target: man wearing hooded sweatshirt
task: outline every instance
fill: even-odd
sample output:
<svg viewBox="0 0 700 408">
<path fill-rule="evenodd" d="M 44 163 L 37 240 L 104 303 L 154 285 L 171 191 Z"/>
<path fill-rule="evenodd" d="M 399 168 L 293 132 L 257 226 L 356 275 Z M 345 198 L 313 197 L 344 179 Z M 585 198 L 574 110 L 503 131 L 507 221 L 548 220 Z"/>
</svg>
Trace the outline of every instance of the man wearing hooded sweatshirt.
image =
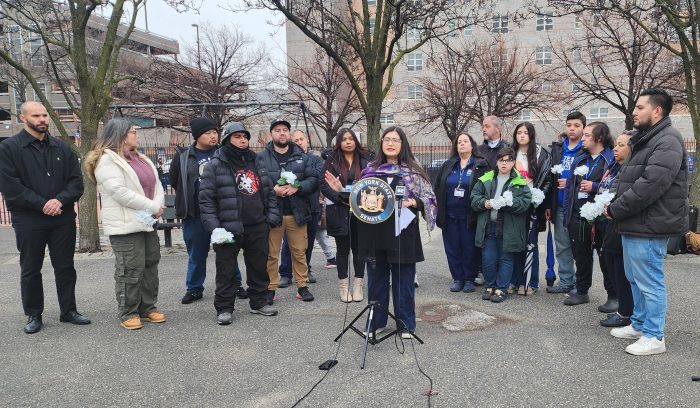
<svg viewBox="0 0 700 408">
<path fill-rule="evenodd" d="M 266 168 L 256 160 L 256 154 L 249 149 L 250 134 L 241 123 L 233 122 L 226 126 L 221 146 L 203 172 L 199 196 L 202 223 L 209 234 L 220 227 L 233 235 L 233 242 L 214 243 L 213 247 L 216 254 L 216 284 L 214 305 L 217 313 L 217 324 L 222 325 L 232 324 L 235 299 L 239 284 L 235 278 L 235 267 L 240 250 L 243 250 L 248 288 L 250 313 L 273 317 L 278 312 L 267 304 L 267 288 L 270 280 L 267 273 L 268 247 L 268 236 L 271 227 L 277 227 L 281 222 L 273 189 L 273 183 Z"/>
<path fill-rule="evenodd" d="M 558 266 L 559 283 L 546 289 L 548 293 L 568 293 L 574 288 L 575 278 L 574 261 L 569 233 L 564 220 L 564 204 L 568 189 L 567 182 L 571 169 L 571 165 L 576 157 L 582 151 L 582 144 L 581 140 L 586 122 L 586 118 L 581 112 L 570 112 L 566 120 L 566 131 L 562 142 L 553 142 L 551 146 L 552 165 L 562 165 L 563 171 L 558 174 L 553 174 L 555 188 L 550 189 L 549 208 L 545 210 L 545 216 L 548 221 L 554 220 L 554 239 L 556 247 L 556 258 Z"/>
<path fill-rule="evenodd" d="M 176 191 L 175 200 L 176 216 L 183 220 L 183 238 L 185 242 L 188 254 L 188 267 L 186 275 L 186 292 L 180 303 L 187 304 L 202 299 L 206 274 L 206 265 L 210 244 L 210 235 L 205 229 L 200 218 L 199 195 L 199 188 L 204 168 L 213 158 L 219 147 L 219 131 L 217 125 L 207 117 L 199 117 L 191 120 L 190 125 L 194 142 L 189 148 L 175 155 L 170 166 L 170 180 L 172 188 Z M 243 298 L 247 297 L 245 290 L 240 284 L 241 280 L 240 270 L 236 264 L 237 278 L 239 285 L 239 297 Z"/>
</svg>

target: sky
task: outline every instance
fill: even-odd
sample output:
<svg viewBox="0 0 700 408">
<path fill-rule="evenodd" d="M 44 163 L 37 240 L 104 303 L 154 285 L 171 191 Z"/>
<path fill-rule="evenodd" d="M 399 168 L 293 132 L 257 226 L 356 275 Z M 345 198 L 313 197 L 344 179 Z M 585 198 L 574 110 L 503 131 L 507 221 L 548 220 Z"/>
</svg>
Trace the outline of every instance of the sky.
<svg viewBox="0 0 700 408">
<path fill-rule="evenodd" d="M 233 0 L 203 0 L 199 11 L 190 11 L 183 13 L 179 13 L 169 6 L 162 0 L 147 0 L 148 30 L 154 33 L 177 40 L 181 43 L 181 52 L 184 48 L 182 44 L 186 42 L 194 44 L 196 40 L 196 29 L 190 24 L 199 24 L 201 28 L 207 23 L 217 25 L 236 25 L 243 32 L 250 35 L 257 41 L 263 42 L 273 58 L 278 61 L 284 59 L 285 51 L 285 29 L 268 24 L 268 20 L 277 23 L 283 19 L 280 15 L 267 10 L 256 10 L 244 12 L 234 12 L 224 9 L 229 5 L 233 7 L 240 6 L 241 1 Z M 138 19 L 137 26 L 145 30 L 145 15 L 142 10 Z"/>
</svg>

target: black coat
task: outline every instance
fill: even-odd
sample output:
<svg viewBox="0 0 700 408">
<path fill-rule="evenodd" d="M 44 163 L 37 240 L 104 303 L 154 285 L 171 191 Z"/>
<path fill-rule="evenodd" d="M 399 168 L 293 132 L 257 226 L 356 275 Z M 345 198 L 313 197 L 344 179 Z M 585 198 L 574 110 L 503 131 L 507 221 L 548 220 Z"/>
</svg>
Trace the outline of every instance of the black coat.
<svg viewBox="0 0 700 408">
<path fill-rule="evenodd" d="M 307 224 L 311 219 L 311 201 L 313 194 L 319 189 L 319 182 L 318 173 L 315 167 L 310 164 L 309 156 L 297 145 L 293 143 L 289 143 L 289 148 L 292 149 L 292 153 L 285 169 L 294 173 L 301 185 L 297 193 L 289 197 L 291 202 L 292 211 L 295 218 L 295 222 L 300 225 Z M 275 157 L 273 145 L 271 141 L 261 152 L 257 154 L 256 163 L 257 168 L 265 167 L 274 186 L 279 178 L 282 171 L 281 167 Z"/>
<path fill-rule="evenodd" d="M 171 162 L 169 173 L 169 180 L 170 184 L 175 191 L 175 202 L 176 216 L 182 219 L 197 216 L 195 202 L 198 198 L 195 193 L 195 185 L 196 181 L 200 176 L 198 162 L 194 148 L 194 143 L 190 147 L 182 151 L 178 150 Z M 186 159 L 182 160 L 183 155 Z"/>
<path fill-rule="evenodd" d="M 335 237 L 341 237 L 349 235 L 348 227 L 350 220 L 349 193 L 343 191 L 339 193 L 332 189 L 325 181 L 325 176 L 321 178 L 321 192 L 327 199 L 333 202 L 333 205 L 326 205 L 326 222 L 328 235 Z M 325 169 L 330 172 L 333 176 L 340 177 L 341 172 L 338 160 L 342 160 L 338 152 L 330 152 L 325 162 Z M 372 159 L 371 156 L 360 155 L 360 170 L 363 170 Z"/>
<path fill-rule="evenodd" d="M 313 152 L 308 152 L 307 155 L 309 158 L 309 165 L 316 171 L 319 184 L 323 179 L 323 175 L 325 162 L 317 153 Z M 316 214 L 320 214 L 322 211 L 322 206 L 319 199 L 320 195 L 320 188 L 317 188 L 310 196 L 311 213 Z"/>
<path fill-rule="evenodd" d="M 607 209 L 615 222 L 619 233 L 643 237 L 664 238 L 684 234 L 689 228 L 688 214 L 689 210 L 688 193 L 688 158 L 680 133 L 671 126 L 671 119 L 666 117 L 650 129 L 639 133 L 631 139 L 632 147 L 630 157 L 626 160 L 619 173 L 616 190 L 616 197 Z"/>
<path fill-rule="evenodd" d="M 533 188 L 536 188 L 542 191 L 545 195 L 545 199 L 535 210 L 538 217 L 538 231 L 542 232 L 546 230 L 546 220 L 544 216 L 545 210 L 549 208 L 552 202 L 548 198 L 552 189 L 553 181 L 551 170 L 553 163 L 550 149 L 542 145 L 541 148 L 537 164 L 536 176 L 533 181 Z M 554 188 L 555 192 L 558 189 Z"/>
<path fill-rule="evenodd" d="M 238 190 L 232 165 L 222 150 L 218 150 L 211 161 L 206 165 L 201 179 L 199 195 L 200 217 L 206 230 L 210 232 L 217 228 L 223 228 L 234 234 L 240 234 L 244 232 L 243 222 L 241 218 L 242 210 L 242 201 L 238 196 Z M 272 226 L 277 226 L 281 224 L 281 216 L 277 207 L 277 201 L 273 189 L 273 184 L 266 167 L 260 166 L 254 152 L 249 151 L 247 161 L 254 164 L 254 170 L 260 181 L 261 191 L 267 223 Z"/>
<path fill-rule="evenodd" d="M 459 156 L 454 156 L 444 162 L 435 180 L 434 187 L 437 203 L 437 215 L 436 224 L 439 228 L 444 229 L 447 215 L 446 212 L 447 186 L 446 181 L 452 169 L 460 160 Z M 489 164 L 485 158 L 476 157 L 468 191 L 464 192 L 468 198 L 480 176 L 481 177 L 490 170 Z M 476 227 L 476 222 L 477 218 L 471 210 L 468 219 L 469 224 L 474 230 Z M 468 199 L 467 200 L 467 205 L 471 205 Z"/>
<path fill-rule="evenodd" d="M 33 143 L 37 140 L 24 129 L 16 135 L 0 143 L 0 190 L 13 216 L 33 222 L 75 222 L 74 204 L 83 195 L 83 179 L 78 156 L 67 144 L 51 136 L 45 135 L 47 146 L 42 150 L 37 149 Z M 62 214 L 54 217 L 43 214 L 43 208 L 47 201 L 56 198 L 62 203 Z"/>
<path fill-rule="evenodd" d="M 499 143 L 495 148 L 491 148 L 485 140 L 483 144 L 478 146 L 477 150 L 480 155 L 485 158 L 489 165 L 490 170 L 495 170 L 497 173 L 497 157 L 498 151 L 502 148 L 506 147 L 510 147 L 510 144 L 502 139 L 501 139 Z"/>
</svg>

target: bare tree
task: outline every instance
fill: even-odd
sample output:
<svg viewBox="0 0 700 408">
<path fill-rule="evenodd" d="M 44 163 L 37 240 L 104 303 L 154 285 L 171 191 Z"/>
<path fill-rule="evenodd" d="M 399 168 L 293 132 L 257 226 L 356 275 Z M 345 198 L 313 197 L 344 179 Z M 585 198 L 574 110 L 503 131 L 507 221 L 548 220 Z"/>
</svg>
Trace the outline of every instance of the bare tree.
<svg viewBox="0 0 700 408">
<path fill-rule="evenodd" d="M 94 11 L 107 2 L 84 0 L 0 0 L 0 17 L 5 25 L 11 25 L 21 31 L 20 41 L 26 41 L 31 50 L 33 45 L 42 50 L 42 56 L 52 80 L 60 90 L 69 106 L 81 121 L 81 144 L 78 149 L 82 156 L 90 149 L 97 135 L 99 123 L 112 102 L 112 87 L 123 78 L 116 73 L 121 49 L 127 45 L 139 11 L 143 5 L 144 0 L 114 0 L 109 2 L 108 16 L 99 18 Z M 79 250 L 84 251 L 100 251 L 97 223 L 96 189 L 94 185 L 87 183 L 80 204 L 80 237 Z M 69 140 L 69 133 L 60 120 L 40 83 L 42 79 L 31 67 L 24 64 L 21 57 L 6 48 L 0 48 L 0 57 L 26 78 L 39 99 L 47 108 L 53 122 L 65 140 Z M 88 22 L 98 20 L 102 28 L 96 31 Z M 169 0 L 169 3 L 185 6 L 188 0 Z M 77 85 L 78 92 L 73 92 L 73 85 Z"/>
<path fill-rule="evenodd" d="M 378 0 L 370 5 L 368 0 L 357 1 L 281 0 L 244 0 L 245 9 L 262 8 L 281 12 L 287 20 L 301 30 L 303 34 L 325 51 L 343 71 L 357 96 L 366 118 L 369 145 L 377 146 L 381 127 L 380 118 L 383 102 L 392 88 L 394 71 L 407 54 L 415 51 L 432 39 L 445 36 L 466 26 L 483 22 L 486 14 L 490 12 L 492 0 L 479 0 L 468 2 L 459 2 L 452 0 L 438 0 L 427 2 L 408 0 Z M 415 29 L 421 33 L 420 38 L 411 42 L 401 40 L 408 29 Z M 334 46 L 341 42 L 352 52 L 347 56 L 340 54 Z M 358 79 L 352 63 L 356 61 L 361 65 L 362 77 Z"/>
<path fill-rule="evenodd" d="M 178 60 L 155 60 L 139 79 L 123 84 L 117 93 L 120 98 L 131 103 L 187 105 L 196 104 L 207 104 L 206 108 L 176 107 L 159 107 L 157 112 L 148 112 L 156 117 L 161 125 L 181 129 L 187 126 L 191 117 L 203 115 L 208 116 L 220 127 L 231 121 L 239 121 L 254 115 L 256 111 L 244 111 L 221 105 L 231 103 L 244 103 L 250 87 L 259 83 L 267 56 L 267 51 L 250 36 L 245 34 L 234 26 L 201 27 L 199 44 L 187 44 L 183 53 Z"/>
<path fill-rule="evenodd" d="M 325 132 L 325 142 L 328 147 L 341 127 L 353 127 L 364 118 L 357 96 L 342 70 L 323 50 L 317 49 L 313 57 L 307 60 L 297 61 L 290 58 L 290 63 L 287 69 L 287 78 L 290 95 L 294 98 L 305 102 L 312 122 Z"/>
<path fill-rule="evenodd" d="M 632 114 L 641 90 L 650 87 L 664 87 L 673 93 L 677 100 L 684 100 L 684 90 L 682 68 L 679 59 L 665 48 L 652 40 L 636 21 L 611 13 L 607 13 L 599 18 L 581 20 L 581 36 L 576 42 L 567 42 L 550 40 L 555 55 L 562 63 L 563 72 L 574 81 L 571 98 L 582 105 L 594 100 L 604 101 L 625 115 L 625 128 L 630 130 L 633 126 Z"/>
<path fill-rule="evenodd" d="M 697 0 L 632 0 L 605 2 L 594 0 L 550 0 L 548 6 L 555 8 L 557 15 L 584 14 L 593 16 L 608 13 L 615 14 L 633 21 L 655 42 L 680 59 L 685 85 L 688 111 L 692 119 L 695 142 L 700 142 L 700 64 L 700 5 Z M 700 172 L 693 172 L 690 200 L 694 205 L 700 205 Z M 538 5 L 532 4 L 530 8 L 539 10 Z M 696 161 L 699 152 L 696 150 Z M 670 33 L 670 40 L 666 35 Z"/>
</svg>

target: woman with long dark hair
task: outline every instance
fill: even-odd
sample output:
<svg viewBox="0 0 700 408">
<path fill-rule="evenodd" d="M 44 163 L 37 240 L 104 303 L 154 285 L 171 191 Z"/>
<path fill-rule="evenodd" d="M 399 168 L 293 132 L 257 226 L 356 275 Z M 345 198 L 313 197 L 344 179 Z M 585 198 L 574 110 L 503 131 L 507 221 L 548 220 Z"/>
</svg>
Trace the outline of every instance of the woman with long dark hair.
<svg viewBox="0 0 700 408">
<path fill-rule="evenodd" d="M 534 125 L 529 122 L 524 122 L 517 125 L 513 133 L 514 146 L 516 151 L 516 161 L 515 168 L 526 180 L 529 189 L 539 189 L 546 197 L 551 185 L 551 152 L 547 147 L 539 145 L 536 141 L 536 134 Z M 533 253 L 531 263 L 526 262 L 528 250 L 516 254 L 513 276 L 511 282 L 511 288 L 521 295 L 532 294 L 539 289 L 539 266 L 538 233 L 546 230 L 546 223 L 544 214 L 546 205 L 542 203 L 538 205 L 531 204 L 526 218 L 528 235 L 528 248 L 532 248 Z M 530 272 L 530 280 L 526 282 L 528 268 Z"/>
<path fill-rule="evenodd" d="M 475 279 L 477 275 L 477 268 L 481 262 L 480 254 L 475 245 L 476 219 L 475 214 L 471 211 L 470 194 L 478 178 L 484 175 L 489 169 L 489 163 L 477 152 L 477 145 L 473 138 L 465 132 L 460 132 L 452 144 L 451 157 L 442 165 L 434 186 L 438 207 L 436 225 L 443 230 L 443 241 L 450 271 L 453 281 L 450 291 L 455 292 L 462 291 L 466 293 L 475 291 Z"/>
<path fill-rule="evenodd" d="M 326 207 L 326 219 L 327 233 L 335 238 L 336 244 L 336 259 L 338 272 L 340 300 L 344 302 L 359 302 L 363 300 L 364 262 L 358 257 L 357 248 L 357 220 L 351 213 L 349 203 L 351 185 L 360 179 L 362 170 L 366 167 L 371 159 L 371 154 L 361 144 L 356 135 L 350 128 L 340 128 L 337 134 L 335 144 L 328 154 L 325 165 L 324 179 L 321 184 L 321 192 L 330 202 Z M 353 254 L 354 279 L 351 292 L 348 270 L 349 266 L 349 256 L 351 249 Z"/>
<path fill-rule="evenodd" d="M 373 224 L 358 222 L 359 254 L 362 259 L 367 261 L 368 273 L 368 300 L 377 302 L 381 305 L 376 311 L 369 331 L 373 333 L 380 332 L 386 327 L 390 288 L 392 295 L 395 316 L 399 321 L 397 329 L 402 330 L 402 338 L 412 338 L 416 328 L 415 307 L 415 291 L 414 282 L 417 262 L 423 262 L 424 258 L 417 214 L 422 214 L 430 231 L 434 228 L 437 210 L 435 196 L 426 172 L 413 156 L 404 129 L 392 125 L 384 131 L 381 138 L 381 145 L 377 152 L 377 158 L 362 171 L 362 179 L 373 177 L 386 181 L 394 191 L 401 181 L 406 193 L 396 204 L 405 212 L 409 211 L 414 218 L 397 234 L 396 220 L 398 209 L 384 222 Z"/>
<path fill-rule="evenodd" d="M 153 226 L 155 220 L 162 215 L 164 206 L 164 190 L 158 179 L 157 170 L 149 158 L 137 151 L 139 140 L 133 125 L 125 119 L 112 119 L 105 126 L 102 134 L 86 157 L 84 164 L 89 179 L 97 184 L 97 188 L 101 195 L 102 226 L 105 234 L 109 237 L 115 257 L 115 289 L 121 326 L 128 330 L 141 329 L 143 321 L 161 323 L 166 321 L 166 317 L 156 306 L 158 295 L 158 267 L 160 259 L 160 244 L 158 235 Z"/>
</svg>

